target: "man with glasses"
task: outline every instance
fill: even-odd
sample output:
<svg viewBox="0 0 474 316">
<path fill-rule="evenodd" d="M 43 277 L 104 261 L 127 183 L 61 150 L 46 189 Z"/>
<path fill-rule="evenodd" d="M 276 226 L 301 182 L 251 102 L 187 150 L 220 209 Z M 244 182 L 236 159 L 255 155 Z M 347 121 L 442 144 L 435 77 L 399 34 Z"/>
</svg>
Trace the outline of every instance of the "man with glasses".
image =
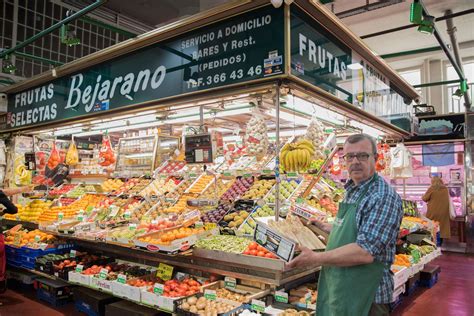
<svg viewBox="0 0 474 316">
<path fill-rule="evenodd" d="M 309 248 L 301 247 L 301 254 L 289 263 L 288 267 L 311 266 L 323 266 L 319 278 L 316 316 L 372 315 L 388 315 L 394 285 L 390 267 L 394 260 L 396 242 L 403 213 L 401 198 L 389 184 L 374 171 L 377 157 L 376 141 L 371 136 L 364 134 L 356 134 L 347 138 L 343 148 L 344 158 L 350 179 L 345 185 L 346 193 L 344 201 L 340 203 L 338 213 L 332 225 L 314 220 L 316 225 L 330 233 L 326 252 L 312 252 Z"/>
</svg>

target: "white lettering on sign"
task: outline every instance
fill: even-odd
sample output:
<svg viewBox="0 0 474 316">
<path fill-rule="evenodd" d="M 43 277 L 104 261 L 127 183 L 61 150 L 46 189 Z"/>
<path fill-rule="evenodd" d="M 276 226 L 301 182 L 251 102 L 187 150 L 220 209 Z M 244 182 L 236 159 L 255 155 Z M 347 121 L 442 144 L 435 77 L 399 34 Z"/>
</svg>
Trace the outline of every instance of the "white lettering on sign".
<svg viewBox="0 0 474 316">
<path fill-rule="evenodd" d="M 74 108 L 82 104 L 86 112 L 90 112 L 97 101 L 104 101 L 113 98 L 118 90 L 121 95 L 133 101 L 132 92 L 144 91 L 149 88 L 156 89 L 161 85 L 166 75 L 166 66 L 160 66 L 155 69 L 153 73 L 148 69 L 141 70 L 137 74 L 133 73 L 129 73 L 124 76 L 117 77 L 112 80 L 106 80 L 102 81 L 102 76 L 100 75 L 96 78 L 96 82 L 94 86 L 88 85 L 83 87 L 84 77 L 82 73 L 77 74 L 71 77 L 72 80 L 67 103 L 65 109 Z"/>
<path fill-rule="evenodd" d="M 346 80 L 347 76 L 347 66 L 345 62 L 341 61 L 330 52 L 310 39 L 308 39 L 304 34 L 299 33 L 299 56 L 305 56 L 312 62 L 317 65 L 321 68 L 326 68 L 329 72 L 343 80 Z"/>
</svg>

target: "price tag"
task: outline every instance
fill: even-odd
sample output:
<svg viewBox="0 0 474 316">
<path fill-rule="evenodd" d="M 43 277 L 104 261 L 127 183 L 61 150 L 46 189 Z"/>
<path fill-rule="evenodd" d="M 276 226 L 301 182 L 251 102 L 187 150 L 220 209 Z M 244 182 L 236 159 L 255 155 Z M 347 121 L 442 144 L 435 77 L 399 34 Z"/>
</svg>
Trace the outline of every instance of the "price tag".
<svg viewBox="0 0 474 316">
<path fill-rule="evenodd" d="M 196 217 L 199 217 L 200 215 L 200 211 L 196 210 L 189 212 L 185 214 L 184 215 L 183 217 L 184 221 L 187 221 Z"/>
<path fill-rule="evenodd" d="M 153 289 L 153 293 L 154 293 L 158 295 L 162 295 L 164 292 L 164 285 L 159 283 L 155 283 Z"/>
<path fill-rule="evenodd" d="M 265 174 L 272 174 L 273 172 L 273 170 L 269 170 L 266 169 L 262 170 L 262 173 Z"/>
<path fill-rule="evenodd" d="M 82 273 L 83 269 L 83 265 L 82 264 L 78 264 L 76 267 L 75 272 L 80 273 Z"/>
<path fill-rule="evenodd" d="M 157 225 L 158 223 L 158 221 L 156 220 L 152 220 L 151 223 L 153 225 Z"/>
<path fill-rule="evenodd" d="M 18 246 L 21 242 L 22 239 L 20 234 L 18 233 L 16 233 L 14 237 L 14 244 Z"/>
<path fill-rule="evenodd" d="M 236 287 L 236 279 L 234 278 L 229 277 L 225 277 L 224 282 L 225 288 L 231 289 L 235 289 Z"/>
<path fill-rule="evenodd" d="M 197 221 L 199 222 L 195 222 L 195 228 L 200 228 L 204 226 L 204 223 L 201 221 Z"/>
<path fill-rule="evenodd" d="M 122 284 L 126 284 L 127 278 L 127 276 L 123 274 L 119 274 L 117 277 L 117 281 Z"/>
<path fill-rule="evenodd" d="M 58 215 L 58 220 L 61 221 L 64 219 L 64 213 L 63 212 L 59 212 Z"/>
<path fill-rule="evenodd" d="M 252 176 L 252 174 L 246 173 L 242 175 L 242 177 L 247 178 L 253 177 Z"/>
<path fill-rule="evenodd" d="M 277 302 L 284 303 L 288 303 L 288 293 L 281 291 L 276 291 L 274 295 L 275 301 Z"/>
<path fill-rule="evenodd" d="M 225 177 L 232 177 L 232 173 L 228 171 L 226 172 L 224 172 L 223 175 Z"/>
<path fill-rule="evenodd" d="M 108 274 L 108 270 L 104 268 L 102 268 L 99 273 L 99 278 L 102 279 L 106 279 L 106 278 Z"/>
<path fill-rule="evenodd" d="M 211 301 L 215 301 L 217 299 L 217 295 L 215 290 L 207 290 L 207 288 L 204 292 L 204 297 L 209 300 Z"/>
<path fill-rule="evenodd" d="M 129 230 L 133 231 L 137 229 L 137 224 L 136 223 L 132 223 L 130 224 L 129 225 Z"/>
<path fill-rule="evenodd" d="M 84 215 L 83 214 L 79 214 L 77 217 L 77 219 L 79 222 L 83 222 L 84 218 Z"/>
<path fill-rule="evenodd" d="M 124 212 L 123 216 L 124 214 L 124 219 L 129 220 L 131 218 L 131 214 L 128 210 L 127 212 Z"/>
<path fill-rule="evenodd" d="M 264 313 L 266 307 L 264 302 L 259 300 L 253 299 L 252 298 L 251 304 L 251 308 L 252 310 L 260 313 Z"/>
<path fill-rule="evenodd" d="M 42 238 L 38 235 L 35 235 L 34 240 L 35 242 L 39 242 L 41 239 Z"/>
<path fill-rule="evenodd" d="M 298 173 L 294 172 L 291 172 L 287 173 L 287 178 L 298 178 Z"/>
<path fill-rule="evenodd" d="M 163 263 L 160 263 L 157 269 L 157 277 L 158 277 L 163 280 L 166 281 L 170 280 L 172 277 L 174 267 L 171 266 Z"/>
<path fill-rule="evenodd" d="M 189 176 L 191 178 L 196 178 L 197 176 L 197 174 L 195 173 L 190 173 Z"/>
<path fill-rule="evenodd" d="M 71 251 L 70 249 L 70 257 L 76 257 L 77 253 L 76 250 L 72 249 Z"/>
<path fill-rule="evenodd" d="M 306 305 L 310 304 L 311 303 L 311 299 L 312 297 L 311 292 L 307 292 L 304 297 L 305 299 Z"/>
<path fill-rule="evenodd" d="M 108 208 L 110 209 L 110 213 L 108 217 L 115 217 L 120 209 L 120 208 L 114 205 L 112 205 Z"/>
</svg>

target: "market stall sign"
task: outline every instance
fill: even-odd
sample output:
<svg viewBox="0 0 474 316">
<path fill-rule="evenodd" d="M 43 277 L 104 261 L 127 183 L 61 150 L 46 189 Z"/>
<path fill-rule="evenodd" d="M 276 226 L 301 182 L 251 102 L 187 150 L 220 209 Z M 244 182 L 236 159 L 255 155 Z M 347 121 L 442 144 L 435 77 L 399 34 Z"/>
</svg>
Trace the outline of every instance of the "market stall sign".
<svg viewBox="0 0 474 316">
<path fill-rule="evenodd" d="M 288 263 L 293 257 L 296 247 L 296 243 L 281 235 L 263 223 L 257 222 L 254 234 L 254 240 L 259 244 L 269 251 L 273 253 Z"/>
<path fill-rule="evenodd" d="M 8 96 L 7 129 L 24 128 L 41 124 L 87 116 L 155 100 L 248 81 L 282 73 L 284 56 L 284 35 L 283 8 L 276 9 L 271 6 L 266 6 L 197 29 L 175 38 L 160 42 L 67 76 L 62 77 L 40 86 Z"/>
<path fill-rule="evenodd" d="M 403 97 L 393 90 L 389 80 L 377 69 L 335 36 L 322 25 L 296 6 L 292 6 L 291 11 L 291 74 L 296 76 L 311 84 L 331 93 L 340 99 L 359 107 L 368 112 L 378 116 L 383 116 L 393 113 L 407 113 Z"/>
</svg>

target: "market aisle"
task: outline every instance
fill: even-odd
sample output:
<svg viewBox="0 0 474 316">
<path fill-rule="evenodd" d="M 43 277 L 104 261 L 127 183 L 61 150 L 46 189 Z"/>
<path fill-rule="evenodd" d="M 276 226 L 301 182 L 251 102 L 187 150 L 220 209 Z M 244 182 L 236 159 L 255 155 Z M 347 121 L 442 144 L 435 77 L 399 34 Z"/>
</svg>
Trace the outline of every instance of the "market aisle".
<svg viewBox="0 0 474 316">
<path fill-rule="evenodd" d="M 15 315 L 30 316 L 60 316 L 64 315 L 71 316 L 85 315 L 76 311 L 73 304 L 69 304 L 63 307 L 55 308 L 36 299 L 36 295 L 34 290 L 21 291 L 17 290 L 6 290 L 8 291 L 0 296 L 0 300 L 3 304 L 0 308 L 0 316 L 11 316 Z"/>
<path fill-rule="evenodd" d="M 411 296 L 405 297 L 401 305 L 394 311 L 393 316 L 417 316 L 421 315 L 440 316 L 474 316 L 474 256 L 470 256 L 452 253 L 445 253 L 433 262 L 441 266 L 441 273 L 437 284 L 430 289 L 424 288 L 418 288 L 416 292 Z"/>
</svg>

